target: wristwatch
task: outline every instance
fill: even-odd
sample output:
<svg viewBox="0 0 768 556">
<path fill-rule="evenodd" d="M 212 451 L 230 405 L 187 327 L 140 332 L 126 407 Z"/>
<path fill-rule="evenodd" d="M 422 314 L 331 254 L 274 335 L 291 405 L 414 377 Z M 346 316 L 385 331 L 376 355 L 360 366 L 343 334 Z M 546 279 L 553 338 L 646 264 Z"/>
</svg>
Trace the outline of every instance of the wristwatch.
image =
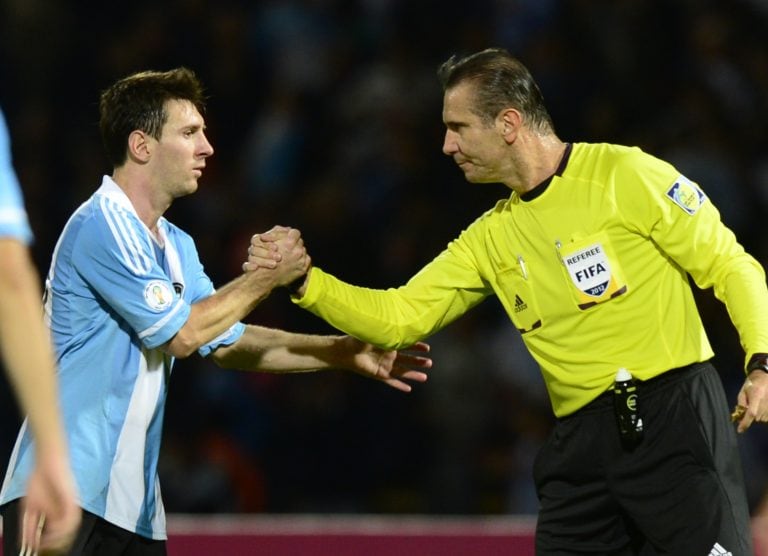
<svg viewBox="0 0 768 556">
<path fill-rule="evenodd" d="M 755 370 L 761 370 L 764 372 L 768 373 L 768 354 L 764 353 L 757 353 L 752 355 L 747 366 L 747 374 Z"/>
<path fill-rule="evenodd" d="M 299 277 L 289 284 L 287 286 L 288 291 L 291 296 L 294 296 L 298 294 L 298 290 L 303 286 L 307 278 L 308 274 L 309 273 L 305 273 Z M 766 373 L 768 371 L 768 361 L 765 366 Z"/>
</svg>

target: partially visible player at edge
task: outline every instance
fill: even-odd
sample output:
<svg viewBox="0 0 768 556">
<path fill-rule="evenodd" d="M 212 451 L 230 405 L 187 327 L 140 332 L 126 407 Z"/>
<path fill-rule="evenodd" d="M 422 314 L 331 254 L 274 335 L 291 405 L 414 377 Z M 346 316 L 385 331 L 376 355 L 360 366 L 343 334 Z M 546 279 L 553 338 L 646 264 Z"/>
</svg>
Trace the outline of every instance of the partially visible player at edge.
<svg viewBox="0 0 768 556">
<path fill-rule="evenodd" d="M 749 514 L 735 432 L 721 381 L 710 360 L 713 356 L 689 283 L 689 274 L 700 288 L 710 288 L 724 302 L 745 351 L 745 380 L 736 400 L 744 409 L 737 426 L 740 433 L 757 421 L 768 421 L 768 294 L 763 267 L 743 249 L 700 186 L 666 163 L 634 147 L 562 141 L 556 134 L 539 89 L 526 67 L 503 49 L 491 49 L 445 62 L 438 71 L 443 87 L 444 153 L 453 158 L 470 183 L 502 183 L 513 193 L 475 221 L 437 257 L 399 288 L 376 290 L 349 285 L 314 266 L 294 300 L 339 329 L 384 348 L 397 348 L 430 336 L 493 294 L 499 299 L 541 369 L 558 421 L 534 464 L 534 478 L 540 502 L 536 536 L 536 555 L 591 554 L 752 555 Z M 627 368 L 637 379 L 644 438 L 620 437 L 610 389 L 619 368 Z M 248 269 L 270 260 L 263 248 L 283 231 L 253 237 Z"/>
<path fill-rule="evenodd" d="M 81 513 L 76 501 L 75 483 L 70 469 L 66 442 L 60 418 L 53 352 L 48 331 L 44 324 L 40 276 L 32 261 L 29 247 L 32 237 L 20 187 L 11 160 L 10 140 L 4 116 L 0 109 L 0 350 L 7 373 L 36 444 L 34 467 L 27 482 L 27 495 L 22 512 L 22 551 L 53 550 L 66 550 L 73 540 L 79 524 Z M 4 525 L 5 535 L 11 535 L 10 528 Z"/>
<path fill-rule="evenodd" d="M 193 239 L 163 216 L 175 199 L 194 193 L 213 149 L 205 134 L 203 86 L 189 69 L 181 68 L 165 72 L 142 72 L 125 77 L 107 88 L 100 97 L 100 129 L 113 171 L 69 219 L 57 243 L 46 283 L 46 310 L 59 363 L 61 403 L 83 518 L 70 555 L 166 555 L 166 526 L 157 470 L 166 395 L 173 362 L 196 352 L 225 368 L 281 373 L 343 368 L 380 381 L 400 390 L 411 390 L 404 379 L 424 382 L 431 360 L 421 355 L 381 350 L 347 336 L 322 336 L 295 334 L 239 322 L 277 287 L 286 286 L 305 273 L 310 262 L 299 233 L 292 229 L 274 245 L 279 258 L 273 266 L 244 274 L 216 290 L 202 267 Z M 4 520 L 19 519 L 18 501 L 27 494 L 26 483 L 33 464 L 33 438 L 22 429 L 11 459 L 0 496 Z M 16 551 L 16 539 L 10 534 L 3 540 L 7 555 Z M 417 344 L 416 351 L 427 351 L 427 344 Z"/>
</svg>

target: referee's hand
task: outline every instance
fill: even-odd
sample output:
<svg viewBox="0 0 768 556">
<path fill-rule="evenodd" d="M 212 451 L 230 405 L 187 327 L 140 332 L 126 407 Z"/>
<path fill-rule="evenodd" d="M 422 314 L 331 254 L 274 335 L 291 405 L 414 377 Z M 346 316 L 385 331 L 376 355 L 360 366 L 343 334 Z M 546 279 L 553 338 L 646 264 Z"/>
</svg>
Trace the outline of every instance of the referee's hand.
<svg viewBox="0 0 768 556">
<path fill-rule="evenodd" d="M 733 415 L 734 420 L 738 423 L 737 430 L 739 433 L 743 433 L 755 422 L 768 422 L 768 373 L 761 370 L 754 370 L 747 377 L 741 389 L 738 394 L 737 401 L 738 405 Z"/>
</svg>

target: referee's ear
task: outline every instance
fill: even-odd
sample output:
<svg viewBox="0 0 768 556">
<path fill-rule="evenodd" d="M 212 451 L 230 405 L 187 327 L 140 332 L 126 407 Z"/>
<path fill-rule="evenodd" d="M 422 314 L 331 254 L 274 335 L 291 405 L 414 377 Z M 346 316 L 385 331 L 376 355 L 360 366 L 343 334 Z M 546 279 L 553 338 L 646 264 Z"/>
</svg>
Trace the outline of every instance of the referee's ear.
<svg viewBox="0 0 768 556">
<path fill-rule="evenodd" d="M 519 111 L 513 108 L 506 108 L 499 113 L 496 119 L 496 127 L 500 132 L 507 143 L 510 144 L 514 142 L 519 132 L 522 125 L 522 116 Z"/>
</svg>

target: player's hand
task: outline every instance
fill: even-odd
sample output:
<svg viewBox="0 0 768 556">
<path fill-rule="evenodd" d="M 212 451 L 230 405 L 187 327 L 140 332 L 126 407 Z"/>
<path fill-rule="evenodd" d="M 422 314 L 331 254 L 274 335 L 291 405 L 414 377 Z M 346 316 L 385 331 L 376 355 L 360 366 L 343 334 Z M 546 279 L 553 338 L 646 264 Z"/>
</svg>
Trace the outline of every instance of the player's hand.
<svg viewBox="0 0 768 556">
<path fill-rule="evenodd" d="M 312 261 L 306 251 L 300 231 L 296 229 L 282 226 L 276 226 L 267 232 L 252 236 L 247 252 L 248 256 L 247 261 L 241 266 L 245 272 L 263 271 L 270 268 L 279 274 L 273 278 L 277 286 L 286 286 L 307 273 Z"/>
<path fill-rule="evenodd" d="M 29 478 L 26 497 L 22 499 L 20 509 L 21 521 L 20 526 L 21 554 L 57 554 L 67 552 L 76 536 L 81 520 L 81 510 L 77 503 L 75 483 L 68 465 L 66 456 L 38 454 L 35 468 Z"/>
<path fill-rule="evenodd" d="M 360 375 L 380 381 L 398 390 L 409 393 L 413 388 L 405 380 L 423 383 L 427 380 L 428 376 L 424 371 L 432 367 L 432 359 L 423 355 L 431 351 L 428 343 L 418 342 L 409 348 L 399 351 L 389 351 L 380 349 L 351 337 L 345 337 L 344 341 L 349 343 L 353 356 L 348 368 Z"/>
<path fill-rule="evenodd" d="M 247 260 L 242 266 L 244 271 L 252 271 L 261 268 L 265 268 L 274 269 L 283 258 L 280 249 L 281 246 L 279 241 L 288 237 L 292 230 L 294 234 L 300 235 L 299 231 L 288 227 L 278 225 L 266 232 L 254 234 L 251 238 L 247 251 Z"/>
<path fill-rule="evenodd" d="M 755 422 L 768 422 L 768 373 L 761 370 L 755 370 L 748 375 L 737 397 L 737 405 L 732 416 L 733 420 L 738 423 L 737 430 L 739 433 L 743 433 Z"/>
</svg>

